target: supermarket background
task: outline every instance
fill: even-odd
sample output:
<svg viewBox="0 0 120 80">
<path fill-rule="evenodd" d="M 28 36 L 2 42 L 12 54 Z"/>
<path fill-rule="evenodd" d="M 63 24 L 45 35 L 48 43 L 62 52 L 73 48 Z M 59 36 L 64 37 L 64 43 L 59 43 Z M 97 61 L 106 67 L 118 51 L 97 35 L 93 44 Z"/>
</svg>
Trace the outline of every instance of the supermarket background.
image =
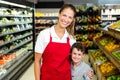
<svg viewBox="0 0 120 80">
<path fill-rule="evenodd" d="M 57 19 L 58 12 L 61 6 L 66 3 L 71 3 L 76 7 L 77 13 L 76 21 L 74 29 L 75 31 L 74 33 L 78 42 L 81 42 L 86 48 L 86 54 L 84 60 L 86 63 L 90 65 L 93 69 L 95 74 L 93 80 L 120 80 L 120 0 L 67 0 L 16 0 L 0 0 L 0 80 L 34 80 L 34 73 L 33 69 L 34 69 L 33 65 L 34 59 L 34 49 L 36 38 L 40 31 L 53 25 L 57 23 Z"/>
</svg>

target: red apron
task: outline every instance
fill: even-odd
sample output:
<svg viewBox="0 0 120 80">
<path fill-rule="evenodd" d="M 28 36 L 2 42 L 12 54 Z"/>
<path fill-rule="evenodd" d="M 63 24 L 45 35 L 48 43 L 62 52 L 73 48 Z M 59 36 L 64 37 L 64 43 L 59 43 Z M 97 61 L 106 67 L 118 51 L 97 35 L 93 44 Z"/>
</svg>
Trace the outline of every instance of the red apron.
<svg viewBox="0 0 120 80">
<path fill-rule="evenodd" d="M 40 80 L 71 80 L 71 76 L 70 63 L 69 55 L 70 53 L 70 49 L 69 38 L 65 39 L 67 40 L 67 43 L 64 43 L 52 42 L 52 38 L 50 35 L 50 41 L 44 51 L 42 57 L 43 58 L 42 61 L 43 59 L 41 70 Z"/>
</svg>

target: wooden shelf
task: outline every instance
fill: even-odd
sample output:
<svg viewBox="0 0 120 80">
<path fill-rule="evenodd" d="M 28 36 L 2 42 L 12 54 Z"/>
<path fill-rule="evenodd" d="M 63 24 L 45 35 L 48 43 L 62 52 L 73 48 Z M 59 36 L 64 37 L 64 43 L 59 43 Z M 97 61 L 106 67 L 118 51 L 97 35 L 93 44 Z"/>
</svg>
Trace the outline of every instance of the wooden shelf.
<svg viewBox="0 0 120 80">
<path fill-rule="evenodd" d="M 115 58 L 114 57 L 114 56 L 101 45 L 97 42 L 95 41 L 94 41 L 98 46 L 104 53 L 109 60 L 120 70 L 120 61 Z"/>
<path fill-rule="evenodd" d="M 97 75 L 98 80 L 106 80 L 105 76 L 101 73 L 99 66 L 96 64 L 95 65 L 95 61 L 91 53 L 87 54 L 89 55 L 89 58 L 91 63 L 94 70 Z"/>
<path fill-rule="evenodd" d="M 110 35 L 115 38 L 119 40 L 120 40 L 120 31 L 115 30 L 113 29 L 105 30 L 102 28 L 98 27 L 97 29 L 105 33 L 106 34 Z"/>
<path fill-rule="evenodd" d="M 101 72 L 99 66 L 97 66 L 97 73 L 96 73 L 98 77 L 98 80 L 106 80 L 106 79 L 102 73 Z"/>
<path fill-rule="evenodd" d="M 95 60 L 92 55 L 91 53 L 87 54 L 89 55 L 90 61 L 95 72 L 96 74 L 97 70 L 97 66 L 98 66 L 95 62 Z"/>
</svg>

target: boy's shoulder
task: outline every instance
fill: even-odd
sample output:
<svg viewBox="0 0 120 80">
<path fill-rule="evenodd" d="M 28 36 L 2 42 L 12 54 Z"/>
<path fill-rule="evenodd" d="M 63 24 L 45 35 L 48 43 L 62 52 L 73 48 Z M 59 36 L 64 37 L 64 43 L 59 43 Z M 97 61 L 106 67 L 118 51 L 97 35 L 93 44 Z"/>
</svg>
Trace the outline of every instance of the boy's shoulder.
<svg viewBox="0 0 120 80">
<path fill-rule="evenodd" d="M 83 61 L 82 62 L 82 66 L 83 64 L 84 68 L 89 69 L 91 69 L 90 65 L 89 65 Z"/>
</svg>

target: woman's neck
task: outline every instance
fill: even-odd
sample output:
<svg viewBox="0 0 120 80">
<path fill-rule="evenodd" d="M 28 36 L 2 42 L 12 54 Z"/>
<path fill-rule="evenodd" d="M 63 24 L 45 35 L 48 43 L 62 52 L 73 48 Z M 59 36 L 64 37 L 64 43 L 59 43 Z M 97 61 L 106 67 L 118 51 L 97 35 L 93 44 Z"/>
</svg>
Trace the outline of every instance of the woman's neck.
<svg viewBox="0 0 120 80">
<path fill-rule="evenodd" d="M 53 28 L 55 28 L 55 31 L 57 35 L 61 40 L 62 38 L 63 37 L 65 32 L 65 28 L 59 27 L 61 26 L 57 25 Z"/>
</svg>

